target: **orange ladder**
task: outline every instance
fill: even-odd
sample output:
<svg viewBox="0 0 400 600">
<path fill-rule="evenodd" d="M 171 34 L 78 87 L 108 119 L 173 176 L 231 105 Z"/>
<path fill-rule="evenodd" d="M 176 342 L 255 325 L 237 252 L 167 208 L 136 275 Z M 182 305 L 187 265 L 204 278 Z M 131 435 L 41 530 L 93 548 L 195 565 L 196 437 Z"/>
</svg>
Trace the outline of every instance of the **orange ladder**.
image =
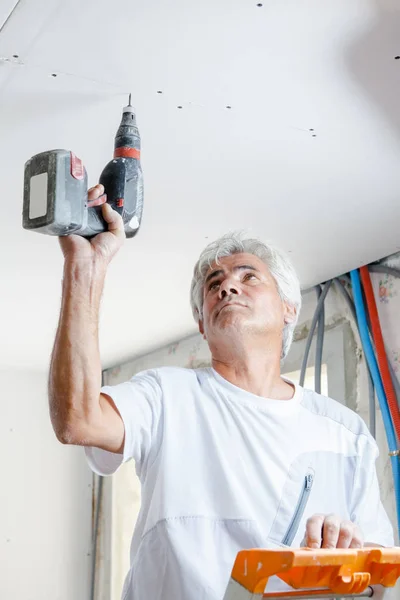
<svg viewBox="0 0 400 600">
<path fill-rule="evenodd" d="M 238 553 L 226 592 L 223 600 L 265 600 L 302 599 L 312 600 L 319 598 L 364 598 L 373 597 L 373 586 L 394 587 L 400 575 L 400 547 L 378 548 L 318 550 L 307 549 L 281 549 L 271 550 L 257 549 L 245 550 Z M 293 589 L 286 592 L 265 592 L 268 581 L 271 576 L 277 576 Z"/>
</svg>

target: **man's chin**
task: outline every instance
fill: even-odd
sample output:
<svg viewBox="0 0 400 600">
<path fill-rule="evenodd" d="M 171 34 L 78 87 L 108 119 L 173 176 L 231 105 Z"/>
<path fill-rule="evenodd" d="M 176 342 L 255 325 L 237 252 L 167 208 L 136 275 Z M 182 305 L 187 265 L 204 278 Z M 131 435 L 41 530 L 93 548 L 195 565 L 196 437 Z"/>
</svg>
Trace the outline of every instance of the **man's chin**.
<svg viewBox="0 0 400 600">
<path fill-rule="evenodd" d="M 214 330 L 217 335 L 219 334 L 228 337 L 236 337 L 254 335 L 258 337 L 260 334 L 265 335 L 267 331 L 265 326 L 260 325 L 260 323 L 256 323 L 249 320 L 238 314 L 227 314 L 225 318 L 221 318 L 217 319 L 214 325 Z"/>
<path fill-rule="evenodd" d="M 239 318 L 238 319 L 236 315 L 235 318 L 229 318 L 217 319 L 216 326 L 216 330 L 219 331 L 226 333 L 224 334 L 230 333 L 237 334 L 246 329 L 246 320 Z"/>
</svg>

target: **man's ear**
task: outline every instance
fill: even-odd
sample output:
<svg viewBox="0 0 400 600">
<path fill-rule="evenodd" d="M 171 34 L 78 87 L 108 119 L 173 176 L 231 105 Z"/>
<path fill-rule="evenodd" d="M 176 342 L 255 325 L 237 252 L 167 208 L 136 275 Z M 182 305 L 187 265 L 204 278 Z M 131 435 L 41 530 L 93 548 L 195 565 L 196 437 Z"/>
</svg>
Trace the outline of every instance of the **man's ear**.
<svg viewBox="0 0 400 600">
<path fill-rule="evenodd" d="M 198 325 L 200 334 L 202 335 L 204 339 L 206 339 L 206 335 L 205 337 L 203 322 L 200 320 L 199 319 Z"/>
<path fill-rule="evenodd" d="M 297 312 L 296 308 L 292 305 L 285 303 L 284 306 L 284 320 L 285 324 L 289 324 L 295 322 L 297 314 Z"/>
</svg>

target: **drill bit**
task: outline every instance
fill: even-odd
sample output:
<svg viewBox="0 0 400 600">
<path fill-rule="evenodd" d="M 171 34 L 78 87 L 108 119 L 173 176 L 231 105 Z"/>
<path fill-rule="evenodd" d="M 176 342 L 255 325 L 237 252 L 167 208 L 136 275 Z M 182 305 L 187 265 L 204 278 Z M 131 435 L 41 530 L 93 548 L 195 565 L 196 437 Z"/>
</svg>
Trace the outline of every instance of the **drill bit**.
<svg viewBox="0 0 400 600">
<path fill-rule="evenodd" d="M 130 92 L 129 97 L 129 102 L 128 106 L 132 106 L 131 103 L 131 98 L 132 94 Z"/>
</svg>

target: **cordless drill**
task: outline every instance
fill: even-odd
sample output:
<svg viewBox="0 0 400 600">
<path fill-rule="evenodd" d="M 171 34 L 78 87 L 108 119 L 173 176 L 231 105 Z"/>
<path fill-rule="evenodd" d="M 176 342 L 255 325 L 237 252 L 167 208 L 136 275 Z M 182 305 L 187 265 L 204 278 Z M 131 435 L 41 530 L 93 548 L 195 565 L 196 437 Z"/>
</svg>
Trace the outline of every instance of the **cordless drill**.
<svg viewBox="0 0 400 600">
<path fill-rule="evenodd" d="M 91 201 L 88 200 L 88 190 L 87 173 L 82 161 L 69 151 L 57 149 L 39 153 L 26 162 L 24 177 L 23 228 L 50 235 L 61 236 L 75 234 L 90 238 L 108 229 L 108 225 L 103 218 L 101 205 L 106 201 L 122 216 L 126 237 L 134 237 L 140 228 L 143 206 L 143 179 L 140 158 L 140 137 L 130 95 L 128 106 L 124 107 L 121 122 L 115 137 L 114 150 L 114 157 L 103 170 L 99 180 L 105 191 L 101 197 Z"/>
</svg>

